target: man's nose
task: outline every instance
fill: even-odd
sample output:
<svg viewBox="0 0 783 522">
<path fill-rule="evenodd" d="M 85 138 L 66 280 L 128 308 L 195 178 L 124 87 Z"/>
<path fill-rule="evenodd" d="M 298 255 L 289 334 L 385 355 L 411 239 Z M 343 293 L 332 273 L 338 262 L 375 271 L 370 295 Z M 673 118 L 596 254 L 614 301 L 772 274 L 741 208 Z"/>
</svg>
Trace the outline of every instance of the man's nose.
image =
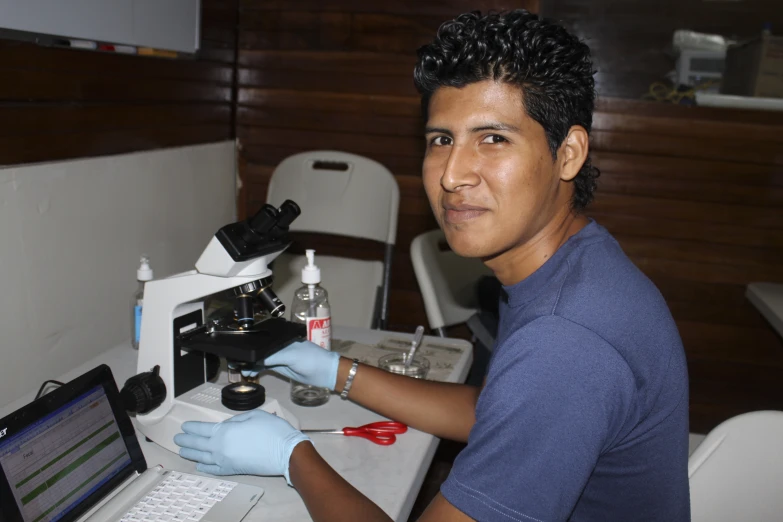
<svg viewBox="0 0 783 522">
<path fill-rule="evenodd" d="M 480 182 L 480 177 L 476 169 L 477 163 L 474 153 L 469 147 L 453 146 L 441 178 L 441 185 L 445 191 L 452 192 L 478 185 Z"/>
</svg>

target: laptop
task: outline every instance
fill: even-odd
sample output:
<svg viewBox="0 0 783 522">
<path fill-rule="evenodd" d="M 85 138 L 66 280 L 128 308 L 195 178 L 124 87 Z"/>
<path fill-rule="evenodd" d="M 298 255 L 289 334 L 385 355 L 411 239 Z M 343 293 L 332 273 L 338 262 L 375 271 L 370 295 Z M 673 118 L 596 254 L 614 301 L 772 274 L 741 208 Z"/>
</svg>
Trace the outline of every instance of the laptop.
<svg viewBox="0 0 783 522">
<path fill-rule="evenodd" d="M 108 366 L 101 365 L 0 420 L 0 522 L 90 522 L 141 521 L 240 522 L 264 494 L 261 488 L 239 483 L 219 477 L 207 477 L 154 467 L 148 469 L 130 418 L 122 407 L 116 383 Z"/>
</svg>

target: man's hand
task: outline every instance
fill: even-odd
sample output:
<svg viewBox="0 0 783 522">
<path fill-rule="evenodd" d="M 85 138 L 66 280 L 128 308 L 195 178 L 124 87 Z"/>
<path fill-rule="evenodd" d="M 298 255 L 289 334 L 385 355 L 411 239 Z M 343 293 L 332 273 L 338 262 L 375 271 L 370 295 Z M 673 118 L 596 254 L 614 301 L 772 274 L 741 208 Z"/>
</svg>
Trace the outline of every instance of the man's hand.
<svg viewBox="0 0 783 522">
<path fill-rule="evenodd" d="M 309 341 L 295 342 L 265 359 L 260 369 L 270 369 L 281 375 L 308 385 L 334 390 L 340 357 L 338 353 L 328 351 Z M 241 372 L 247 377 L 256 375 L 258 371 L 245 371 Z"/>
<path fill-rule="evenodd" d="M 298 443 L 309 439 L 283 419 L 261 410 L 256 410 L 230 418 L 222 423 L 185 422 L 182 426 L 184 433 L 174 436 L 174 442 L 181 447 L 180 455 L 184 458 L 198 462 L 197 471 L 218 475 L 250 474 L 255 475 L 284 475 L 290 485 L 288 472 L 291 453 Z"/>
</svg>

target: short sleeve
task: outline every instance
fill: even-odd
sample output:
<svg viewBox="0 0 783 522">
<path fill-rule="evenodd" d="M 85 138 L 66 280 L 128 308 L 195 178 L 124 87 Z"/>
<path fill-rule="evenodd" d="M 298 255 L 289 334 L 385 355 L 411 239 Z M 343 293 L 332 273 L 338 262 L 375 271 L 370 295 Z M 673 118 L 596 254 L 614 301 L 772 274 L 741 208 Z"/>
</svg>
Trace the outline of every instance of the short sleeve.
<svg viewBox="0 0 783 522">
<path fill-rule="evenodd" d="M 633 374 L 622 356 L 607 342 L 588 329 L 557 316 L 544 316 L 529 323 L 496 348 L 484 388 L 477 403 L 476 423 L 470 433 L 467 446 L 457 458 L 451 473 L 441 489 L 442 494 L 453 505 L 476 520 L 539 522 L 567 520 L 578 500 L 601 454 L 620 436 L 635 394 Z"/>
</svg>

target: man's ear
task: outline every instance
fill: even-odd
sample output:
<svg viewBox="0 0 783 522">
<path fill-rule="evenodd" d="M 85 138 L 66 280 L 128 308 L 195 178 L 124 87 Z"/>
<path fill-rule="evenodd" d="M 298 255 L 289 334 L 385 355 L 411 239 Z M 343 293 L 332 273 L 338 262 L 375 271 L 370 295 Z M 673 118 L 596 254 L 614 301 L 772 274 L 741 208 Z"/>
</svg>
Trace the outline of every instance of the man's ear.
<svg viewBox="0 0 783 522">
<path fill-rule="evenodd" d="M 579 172 L 587 157 L 589 152 L 589 136 L 586 130 L 580 126 L 572 126 L 569 131 L 560 148 L 558 159 L 560 162 L 560 179 L 564 181 L 570 181 L 574 179 Z"/>
</svg>

